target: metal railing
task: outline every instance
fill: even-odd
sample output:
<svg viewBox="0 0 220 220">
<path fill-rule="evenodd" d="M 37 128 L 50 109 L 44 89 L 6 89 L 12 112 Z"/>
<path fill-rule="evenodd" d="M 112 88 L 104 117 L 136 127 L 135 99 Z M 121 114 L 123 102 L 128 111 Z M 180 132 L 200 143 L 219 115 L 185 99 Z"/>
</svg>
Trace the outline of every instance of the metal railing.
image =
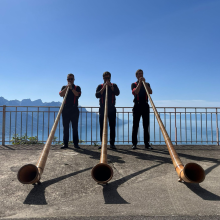
<svg viewBox="0 0 220 220">
<path fill-rule="evenodd" d="M 218 128 L 220 109 L 219 107 L 157 107 L 158 112 L 170 137 L 172 142 L 176 144 L 215 144 L 219 145 L 219 128 Z M 47 106 L 4 106 L 0 106 L 0 121 L 2 125 L 0 128 L 0 141 L 3 145 L 12 143 L 12 137 L 20 136 L 25 136 L 26 141 L 30 135 L 31 137 L 35 136 L 37 140 L 43 143 L 46 141 L 54 122 L 59 109 L 59 107 Z M 98 107 L 79 107 L 80 114 L 78 123 L 79 139 L 86 144 L 100 143 L 100 137 Z M 132 128 L 133 122 L 132 107 L 117 107 L 116 128 L 116 137 L 115 142 L 119 144 L 127 144 L 132 143 Z M 159 144 L 165 144 L 164 140 L 152 108 L 150 108 L 150 120 L 149 125 L 150 143 Z M 62 142 L 63 131 L 62 120 L 62 116 L 60 118 L 55 135 L 57 138 L 53 143 Z M 141 119 L 138 134 L 139 143 L 144 143 L 144 133 Z M 72 129 L 70 125 L 70 141 L 72 138 Z"/>
</svg>

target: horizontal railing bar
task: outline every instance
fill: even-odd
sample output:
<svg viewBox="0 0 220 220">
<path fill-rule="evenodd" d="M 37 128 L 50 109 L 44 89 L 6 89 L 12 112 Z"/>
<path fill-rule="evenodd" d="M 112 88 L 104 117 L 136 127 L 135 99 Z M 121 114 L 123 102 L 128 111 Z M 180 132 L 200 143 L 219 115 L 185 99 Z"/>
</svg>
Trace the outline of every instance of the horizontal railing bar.
<svg viewBox="0 0 220 220">
<path fill-rule="evenodd" d="M 165 129 L 170 130 L 170 138 L 171 136 L 176 139 L 171 142 L 188 144 L 190 142 L 191 144 L 196 143 L 204 143 L 208 144 L 213 143 L 218 143 L 219 131 L 218 125 L 219 121 L 220 107 L 157 107 L 158 111 L 165 124 L 169 127 Z M 26 138 L 30 136 L 30 130 L 31 132 L 31 136 L 35 136 L 36 132 L 37 132 L 37 140 L 43 143 L 46 143 L 47 134 L 51 126 L 51 122 L 55 120 L 55 114 L 58 113 L 59 106 L 5 106 L 5 110 L 1 106 L 0 117 L 3 117 L 2 112 L 5 112 L 7 128 L 6 126 L 7 134 L 3 136 L 8 140 L 4 140 L 7 143 L 12 143 L 11 136 L 16 134 L 22 136 L 25 132 Z M 84 141 L 83 143 L 89 143 L 100 142 L 99 138 L 98 119 L 99 107 L 85 107 L 79 106 L 80 116 L 78 127 L 80 128 L 80 139 Z M 132 129 L 132 122 L 133 118 L 129 119 L 133 112 L 131 111 L 133 107 L 116 107 L 117 111 L 117 132 L 115 142 L 120 143 L 128 144 L 132 143 L 131 137 Z M 149 126 L 151 126 L 149 131 L 150 137 L 154 137 L 150 143 L 166 143 L 161 137 L 161 133 L 159 128 L 159 134 L 157 131 L 158 125 L 155 125 L 155 113 L 151 111 L 151 106 L 149 114 L 150 116 Z M 143 143 L 144 135 L 142 126 L 139 127 L 138 135 L 139 143 Z M 62 121 L 60 118 L 58 131 L 56 131 L 56 137 L 58 134 L 60 142 L 60 134 L 62 130 Z M 91 126 L 89 123 L 89 115 L 91 118 Z M 170 116 L 170 120 L 166 122 L 166 118 Z M 86 131 L 86 135 L 82 134 L 82 130 Z M 216 122 L 216 129 L 212 126 Z M 8 108 L 17 108 L 10 110 L 6 110 Z M 36 126 L 40 121 L 40 126 Z M 185 117 L 181 117 L 184 113 Z M 192 125 L 192 121 L 196 123 Z M 181 138 L 185 135 L 185 139 Z M 10 114 L 10 122 L 9 119 L 9 112 Z M 3 143 L 3 138 L 0 140 Z M 25 108 L 24 110 L 18 108 Z M 72 133 L 71 131 L 70 136 L 71 138 Z M 38 110 L 34 109 L 38 107 Z M 96 116 L 96 119 L 92 118 Z M 36 113 L 38 114 L 36 118 Z M 41 123 L 43 119 L 43 124 Z M 210 124 L 211 121 L 211 128 Z"/>
<path fill-rule="evenodd" d="M 196 109 L 194 108 L 199 109 L 220 109 L 220 107 L 177 107 L 173 106 L 175 107 L 156 107 L 157 109 L 161 108 L 162 109 L 167 108 L 165 109 L 172 108 L 184 109 L 185 112 L 185 108 L 190 109 Z M 56 108 L 59 106 L 12 106 L 6 105 L 6 107 L 13 107 L 22 108 L 20 107 L 25 108 L 23 107 L 28 108 L 26 107 L 30 108 L 34 108 L 36 107 L 43 108 Z M 83 106 L 77 106 L 80 108 L 91 108 L 89 109 L 94 108 L 100 108 L 96 106 L 97 107 L 91 107 L 85 106 L 87 107 Z M 132 107 L 124 107 L 116 106 L 116 108 L 134 108 Z M 3 106 L 0 106 L 1 107 L 3 108 Z M 150 108 L 152 108 L 151 106 Z M 60 104 L 61 106 L 61 103 Z"/>
</svg>

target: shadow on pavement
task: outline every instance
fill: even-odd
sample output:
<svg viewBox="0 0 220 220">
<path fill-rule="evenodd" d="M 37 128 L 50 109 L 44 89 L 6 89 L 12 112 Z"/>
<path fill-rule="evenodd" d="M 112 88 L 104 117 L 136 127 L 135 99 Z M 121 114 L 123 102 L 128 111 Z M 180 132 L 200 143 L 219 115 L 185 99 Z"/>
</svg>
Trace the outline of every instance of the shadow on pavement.
<svg viewBox="0 0 220 220">
<path fill-rule="evenodd" d="M 131 174 L 113 182 L 108 183 L 110 184 L 104 185 L 103 186 L 103 193 L 105 201 L 105 204 L 129 204 L 128 202 L 123 199 L 120 195 L 117 190 L 118 187 L 130 179 L 143 173 L 149 170 L 161 165 L 162 164 L 159 164 L 152 166 Z"/>
<path fill-rule="evenodd" d="M 220 201 L 220 196 L 217 195 L 203 188 L 198 184 L 192 183 L 184 183 L 189 189 L 200 197 L 204 200 L 219 201 Z"/>
<path fill-rule="evenodd" d="M 24 204 L 42 205 L 46 205 L 47 203 L 45 197 L 45 189 L 49 186 L 63 180 L 72 176 L 74 176 L 78 174 L 86 171 L 92 169 L 92 167 L 91 167 L 89 168 L 88 168 L 78 171 L 72 173 L 56 178 L 43 182 L 40 184 L 34 185 L 34 187 L 30 192 L 23 203 Z"/>
<path fill-rule="evenodd" d="M 204 157 L 198 156 L 188 155 L 190 154 L 178 153 L 177 151 L 177 153 L 181 160 L 182 156 L 183 157 L 187 159 L 193 160 L 196 161 L 208 162 L 212 162 L 216 164 L 210 167 L 206 170 L 205 169 L 205 173 L 206 175 L 212 171 L 212 170 L 220 165 L 220 161 L 219 159 Z M 168 150 L 155 150 L 155 149 L 152 151 L 157 153 L 169 155 L 169 154 Z"/>
<path fill-rule="evenodd" d="M 117 190 L 118 187 L 123 184 L 127 181 L 149 170 L 161 165 L 165 163 L 172 164 L 170 157 L 158 156 L 150 154 L 150 152 L 159 153 L 163 155 L 167 155 L 169 156 L 169 152 L 165 150 L 155 150 L 149 151 L 149 154 L 145 153 L 138 152 L 138 150 L 133 151 L 124 149 L 118 149 L 117 152 L 123 154 L 131 155 L 137 157 L 137 159 L 153 161 L 160 163 L 131 174 L 120 179 L 103 186 L 103 195 L 105 200 L 105 204 L 130 204 L 121 197 Z M 93 168 L 91 167 L 83 170 L 72 173 L 50 180 L 46 181 L 39 185 L 35 185 L 26 198 L 23 204 L 46 205 L 47 203 L 45 197 L 45 191 L 46 187 L 70 177 L 86 171 Z M 184 183 L 190 190 L 202 198 L 202 199 L 207 200 L 220 201 L 220 196 L 217 195 L 203 188 L 199 184 L 189 183 Z M 216 168 L 220 164 L 218 159 L 196 156 L 190 155 L 188 154 L 178 153 L 179 157 L 184 157 L 188 159 L 199 161 L 210 162 L 216 163 L 205 171 L 206 175 Z M 79 153 L 85 154 L 90 156 L 90 158 L 97 160 L 97 163 L 99 163 L 100 156 L 100 152 L 92 150 L 84 149 L 83 148 L 79 149 L 70 148 L 68 149 L 73 150 Z M 121 157 L 110 155 L 108 155 L 108 159 L 113 163 L 126 163 Z"/>
<path fill-rule="evenodd" d="M 80 149 L 69 148 L 69 149 L 77 152 L 80 153 L 87 155 L 91 156 L 90 157 L 90 158 L 98 160 L 97 161 L 97 163 L 99 163 L 100 157 L 100 153 L 101 151 L 96 152 L 96 151 L 85 149 L 82 148 Z M 109 161 L 110 159 L 113 162 L 121 163 L 125 163 L 125 161 L 120 157 L 112 155 L 109 155 L 107 156 Z"/>
<path fill-rule="evenodd" d="M 130 150 L 122 149 L 118 149 L 117 152 L 120 153 L 133 156 L 137 158 L 138 159 L 144 160 L 153 161 L 161 163 L 167 163 L 172 164 L 171 158 L 159 156 L 153 155 L 150 153 L 153 151 L 150 151 L 146 150 L 146 153 L 137 152 L 139 151 L 137 150 Z M 149 155 L 148 153 L 149 151 Z M 168 153 L 167 155 L 169 155 Z"/>
<path fill-rule="evenodd" d="M 10 150 L 15 150 L 15 149 L 6 145 L 2 146 L 4 145 L 0 145 L 0 150 L 7 150 L 5 149 Z"/>
<path fill-rule="evenodd" d="M 190 183 L 185 183 L 186 186 L 192 191 L 203 199 L 206 200 L 213 200 L 218 201 L 220 200 L 220 196 L 214 194 L 203 188 L 198 184 Z M 159 156 L 151 155 L 145 155 L 136 151 L 122 150 L 118 150 L 118 152 L 123 153 L 130 155 L 136 156 L 138 159 L 151 160 L 164 163 L 172 163 L 171 160 L 171 158 L 167 158 Z M 207 169 L 205 171 L 206 176 L 207 175 L 214 169 L 220 165 L 220 163 L 218 159 L 203 157 L 199 156 L 195 156 L 182 153 L 178 153 L 179 157 L 185 157 L 185 158 L 197 161 L 212 162 L 216 163 L 215 164 Z M 152 152 L 154 152 L 169 155 L 169 152 L 165 150 L 152 150 Z"/>
<path fill-rule="evenodd" d="M 105 204 L 129 204 L 128 202 L 123 199 L 120 195 L 117 190 L 118 187 L 130 179 L 158 166 L 159 166 L 163 163 L 167 163 L 165 162 L 171 163 L 170 159 L 164 157 L 160 157 L 152 158 L 152 155 L 149 155 L 141 153 L 135 152 L 131 152 L 127 150 L 121 150 L 118 149 L 116 152 L 134 155 L 143 160 L 155 160 L 160 162 L 160 164 L 155 165 L 151 167 L 146 168 L 135 173 L 133 173 L 120 179 L 113 182 L 108 183 L 107 185 L 103 185 L 103 194 L 105 202 Z M 69 148 L 77 152 L 85 154 L 90 156 L 95 159 L 97 159 L 97 163 L 99 163 L 100 157 L 100 152 L 96 152 L 91 150 L 80 148 L 82 149 L 75 149 Z M 111 163 L 125 163 L 125 161 L 121 159 L 121 157 L 110 155 L 108 155 L 108 161 L 109 159 Z"/>
</svg>

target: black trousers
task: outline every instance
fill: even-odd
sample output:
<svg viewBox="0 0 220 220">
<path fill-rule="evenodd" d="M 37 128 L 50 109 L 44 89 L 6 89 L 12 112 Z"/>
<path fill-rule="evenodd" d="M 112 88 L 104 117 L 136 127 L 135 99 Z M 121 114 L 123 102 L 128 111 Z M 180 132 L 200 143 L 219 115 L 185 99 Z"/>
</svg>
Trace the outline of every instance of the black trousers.
<svg viewBox="0 0 220 220">
<path fill-rule="evenodd" d="M 149 134 L 148 130 L 149 126 L 149 107 L 148 103 L 143 103 L 145 104 L 135 104 L 133 108 L 133 122 L 132 137 L 132 141 L 133 145 L 137 145 L 137 136 L 139 125 L 141 115 L 143 120 L 144 136 L 144 143 L 147 144 L 148 144 L 149 140 Z"/>
<path fill-rule="evenodd" d="M 108 118 L 110 130 L 110 144 L 113 145 L 114 145 L 115 141 L 115 134 L 116 118 L 116 110 L 115 106 L 112 106 L 108 108 Z M 102 143 L 103 124 L 104 120 L 104 107 L 100 107 L 102 108 L 99 108 L 99 115 L 100 131 L 100 139 Z"/>
<path fill-rule="evenodd" d="M 68 107 L 64 106 L 62 113 L 63 127 L 63 141 L 64 145 L 68 146 L 69 136 L 69 126 L 70 122 L 72 123 L 73 137 L 73 141 L 74 145 L 78 145 L 79 140 L 78 137 L 78 127 L 79 111 L 78 107 L 74 106 Z"/>
</svg>

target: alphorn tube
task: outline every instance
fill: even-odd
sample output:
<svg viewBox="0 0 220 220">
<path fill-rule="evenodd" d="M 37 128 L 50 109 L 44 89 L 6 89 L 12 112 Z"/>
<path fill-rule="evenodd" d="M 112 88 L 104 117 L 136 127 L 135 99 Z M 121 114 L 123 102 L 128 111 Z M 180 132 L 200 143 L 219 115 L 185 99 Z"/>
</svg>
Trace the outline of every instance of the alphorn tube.
<svg viewBox="0 0 220 220">
<path fill-rule="evenodd" d="M 58 122 L 64 106 L 65 102 L 69 89 L 69 87 L 68 87 L 61 106 L 58 113 L 52 128 L 47 140 L 45 144 L 41 154 L 36 165 L 30 164 L 25 165 L 20 168 L 18 172 L 17 177 L 20 182 L 24 184 L 32 184 L 39 183 L 45 166 L 50 149 L 51 144 L 54 137 L 55 132 L 57 127 Z"/>
<path fill-rule="evenodd" d="M 105 102 L 104 117 L 103 128 L 102 139 L 101 152 L 100 159 L 100 163 L 99 163 L 94 167 L 93 168 L 91 172 L 92 177 L 97 183 L 101 184 L 105 184 L 111 180 L 113 175 L 113 171 L 111 167 L 107 163 L 107 125 L 108 107 L 108 85 L 106 85 L 106 95 Z"/>
<path fill-rule="evenodd" d="M 179 177 L 179 180 L 177 181 L 183 181 L 193 183 L 199 183 L 205 180 L 205 173 L 203 168 L 199 165 L 195 163 L 189 163 L 184 166 L 181 161 L 177 153 L 174 148 L 172 143 L 169 137 L 163 124 L 157 111 L 149 93 L 144 82 L 142 82 L 143 84 L 149 99 L 154 112 L 156 117 L 162 133 L 170 155 L 174 166 L 177 173 Z"/>
</svg>

